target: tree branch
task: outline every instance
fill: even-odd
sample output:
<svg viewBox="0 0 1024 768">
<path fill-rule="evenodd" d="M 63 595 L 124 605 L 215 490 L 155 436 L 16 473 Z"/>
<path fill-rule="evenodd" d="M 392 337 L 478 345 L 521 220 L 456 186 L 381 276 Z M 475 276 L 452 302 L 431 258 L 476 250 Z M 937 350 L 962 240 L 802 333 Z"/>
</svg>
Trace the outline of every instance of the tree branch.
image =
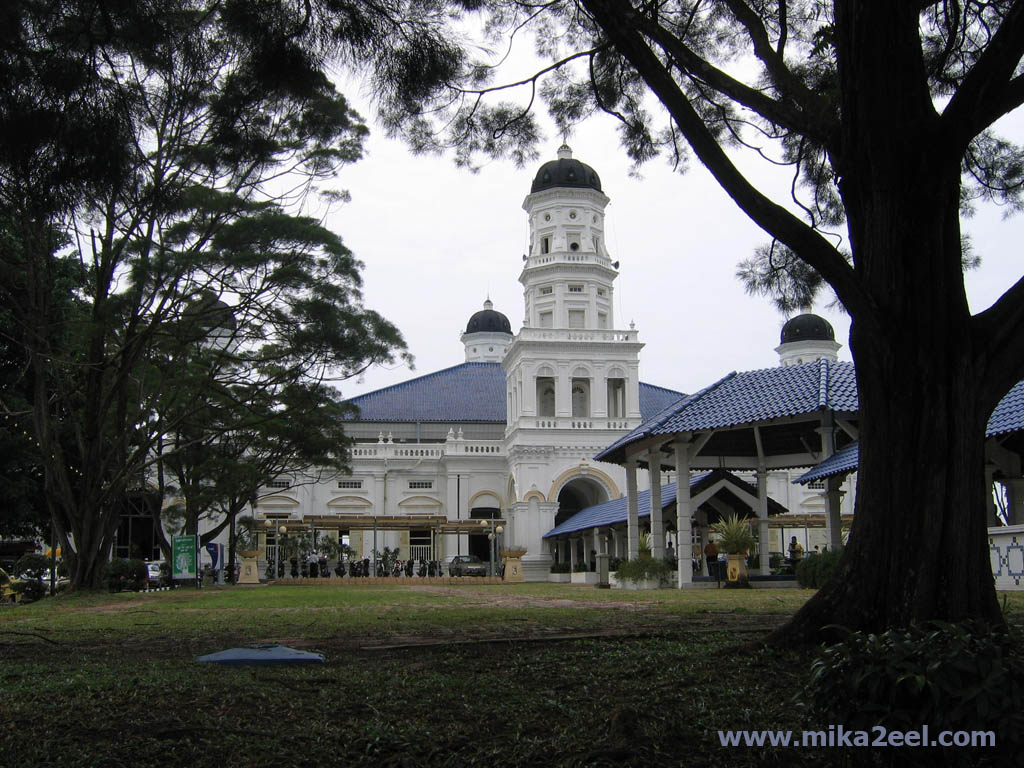
<svg viewBox="0 0 1024 768">
<path fill-rule="evenodd" d="M 1024 285 L 1023 276 L 991 306 L 971 319 L 972 334 L 977 352 L 975 365 L 983 381 L 983 396 L 993 409 L 1010 388 L 1024 377 Z"/>
<path fill-rule="evenodd" d="M 725 4 L 745 29 L 753 45 L 755 55 L 764 65 L 774 84 L 784 96 L 799 104 L 803 112 L 810 115 L 824 115 L 828 113 L 827 104 L 822 98 L 807 87 L 786 65 L 782 54 L 783 48 L 781 43 L 778 52 L 772 47 L 767 31 L 757 13 L 750 8 L 744 0 L 724 0 Z"/>
<path fill-rule="evenodd" d="M 828 145 L 830 137 L 834 135 L 834 126 L 821 119 L 820 114 L 811 115 L 790 105 L 771 98 L 763 92 L 735 79 L 695 53 L 677 37 L 663 27 L 642 16 L 639 19 L 642 30 L 658 43 L 677 63 L 682 70 L 704 82 L 712 88 L 776 124 L 814 139 L 823 145 Z"/>
<path fill-rule="evenodd" d="M 736 204 L 761 228 L 791 248 L 829 282 L 849 312 L 865 323 L 872 323 L 872 302 L 858 282 L 852 269 L 842 256 L 823 236 L 787 210 L 768 198 L 751 184 L 732 163 L 671 75 L 640 34 L 633 9 L 621 0 L 581 0 L 619 51 L 640 74 L 671 115 L 701 161 Z"/>
<path fill-rule="evenodd" d="M 975 136 L 1024 100 L 1024 86 L 1020 77 L 1012 78 L 1024 53 L 1024 0 L 1016 0 L 988 45 L 977 61 L 964 78 L 943 113 L 942 120 L 947 134 L 956 145 L 964 149 Z"/>
</svg>

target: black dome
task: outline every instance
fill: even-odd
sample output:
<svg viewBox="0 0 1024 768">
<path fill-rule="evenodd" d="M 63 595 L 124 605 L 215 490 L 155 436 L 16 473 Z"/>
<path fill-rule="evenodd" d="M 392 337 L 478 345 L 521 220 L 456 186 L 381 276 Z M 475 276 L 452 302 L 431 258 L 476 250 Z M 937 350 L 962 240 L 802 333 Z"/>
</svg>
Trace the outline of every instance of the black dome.
<svg viewBox="0 0 1024 768">
<path fill-rule="evenodd" d="M 559 159 L 548 162 L 541 166 L 536 175 L 531 186 L 531 194 L 548 189 L 561 187 L 578 188 L 590 188 L 598 191 L 602 190 L 599 176 L 593 168 L 571 157 L 571 150 L 564 145 L 559 150 Z"/>
<path fill-rule="evenodd" d="M 813 340 L 818 341 L 835 341 L 834 330 L 828 321 L 817 315 L 809 313 L 805 313 L 792 318 L 785 323 L 781 331 L 781 344 L 793 342 Z"/>
<path fill-rule="evenodd" d="M 466 334 L 481 333 L 501 333 L 512 335 L 510 323 L 505 315 L 492 309 L 493 305 L 488 298 L 484 305 L 484 309 L 472 314 L 466 328 Z"/>
</svg>

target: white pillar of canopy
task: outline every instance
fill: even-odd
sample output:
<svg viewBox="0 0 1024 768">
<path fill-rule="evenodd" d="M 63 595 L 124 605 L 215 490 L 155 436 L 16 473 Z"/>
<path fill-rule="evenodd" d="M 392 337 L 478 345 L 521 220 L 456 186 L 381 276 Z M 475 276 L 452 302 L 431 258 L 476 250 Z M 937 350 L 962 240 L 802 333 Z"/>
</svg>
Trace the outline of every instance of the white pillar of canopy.
<svg viewBox="0 0 1024 768">
<path fill-rule="evenodd" d="M 628 559 L 633 561 L 639 557 L 639 534 L 637 480 L 637 467 L 635 459 L 626 459 L 627 511 Z"/>
<path fill-rule="evenodd" d="M 692 566 L 690 557 L 692 536 L 690 498 L 690 452 L 691 446 L 688 432 L 673 442 L 677 474 L 677 518 L 676 525 L 678 544 L 677 549 L 678 567 L 678 585 L 680 589 L 692 582 Z"/>
<path fill-rule="evenodd" d="M 651 546 L 652 557 L 656 560 L 662 560 L 665 556 L 665 530 L 662 510 L 661 487 L 661 475 L 660 471 L 661 453 L 660 448 L 654 447 L 648 454 L 648 460 L 650 492 Z"/>
</svg>

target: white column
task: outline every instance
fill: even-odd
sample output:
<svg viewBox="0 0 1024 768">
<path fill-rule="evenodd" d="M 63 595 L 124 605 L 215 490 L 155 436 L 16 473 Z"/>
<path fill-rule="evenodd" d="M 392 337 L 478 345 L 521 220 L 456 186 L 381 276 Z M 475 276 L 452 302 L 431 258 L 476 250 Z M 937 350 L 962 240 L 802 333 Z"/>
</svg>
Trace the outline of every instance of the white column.
<svg viewBox="0 0 1024 768">
<path fill-rule="evenodd" d="M 827 513 L 826 522 L 826 530 L 829 541 L 829 549 L 834 550 L 842 549 L 841 508 L 841 501 L 844 493 L 841 489 L 844 476 L 838 475 L 826 478 L 826 489 L 825 493 Z"/>
<path fill-rule="evenodd" d="M 627 508 L 628 559 L 633 560 L 638 558 L 639 554 L 638 498 L 637 492 L 636 459 L 626 459 Z"/>
<path fill-rule="evenodd" d="M 770 575 L 770 539 L 768 509 L 767 482 L 767 472 L 764 466 L 760 466 L 757 471 L 758 515 L 760 554 L 760 575 Z"/>
<path fill-rule="evenodd" d="M 1009 478 L 999 481 L 1005 486 L 1007 493 L 1007 525 L 1016 525 L 1024 523 L 1024 478 Z"/>
<path fill-rule="evenodd" d="M 984 471 L 986 494 L 986 511 L 987 527 L 994 527 L 1002 524 L 998 517 L 996 505 L 994 497 L 993 477 L 996 467 L 993 463 L 986 462 Z"/>
<path fill-rule="evenodd" d="M 661 474 L 660 470 L 661 454 L 660 449 L 653 449 L 648 454 L 650 494 L 651 546 L 653 558 L 657 560 L 665 559 L 665 533 L 662 510 L 661 487 Z"/>
<path fill-rule="evenodd" d="M 678 567 L 678 584 L 680 589 L 692 582 L 691 549 L 692 532 L 691 521 L 691 503 L 690 491 L 689 442 L 685 440 L 678 440 L 673 443 L 676 464 L 677 486 L 677 519 L 676 524 L 678 543 L 677 549 Z"/>
<path fill-rule="evenodd" d="M 827 478 L 825 495 L 826 505 L 826 532 L 829 542 L 830 549 L 837 550 L 842 547 L 841 524 L 841 512 L 840 505 L 842 493 L 839 489 L 841 484 L 842 476 Z M 831 412 L 826 412 L 822 417 L 822 426 L 817 430 L 821 436 L 821 460 L 826 459 L 834 454 L 834 431 L 833 416 Z"/>
<path fill-rule="evenodd" d="M 569 549 L 569 554 L 570 570 L 575 572 L 577 559 L 577 552 L 578 548 L 576 544 L 576 537 L 570 537 L 568 541 Z"/>
</svg>

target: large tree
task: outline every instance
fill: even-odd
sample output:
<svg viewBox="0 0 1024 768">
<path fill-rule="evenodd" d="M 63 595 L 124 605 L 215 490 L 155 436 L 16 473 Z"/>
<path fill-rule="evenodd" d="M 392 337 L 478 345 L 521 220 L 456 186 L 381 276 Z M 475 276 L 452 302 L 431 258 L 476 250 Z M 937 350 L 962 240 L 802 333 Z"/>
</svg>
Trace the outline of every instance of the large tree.
<svg viewBox="0 0 1024 768">
<path fill-rule="evenodd" d="M 875 630 L 927 618 L 1000 620 L 986 542 L 983 446 L 985 422 L 1000 398 L 1024 375 L 1024 279 L 1015 283 L 991 307 L 972 316 L 965 292 L 961 217 L 969 206 L 990 202 L 1020 206 L 1024 161 L 1020 146 L 996 135 L 994 124 L 1024 103 L 1024 0 L 887 2 L 763 0 L 555 0 L 543 3 L 483 1 L 491 35 L 520 38 L 533 29 L 538 50 L 552 65 L 521 82 L 529 97 L 497 102 L 514 84 L 494 79 L 494 66 L 467 66 L 464 78 L 414 115 L 384 93 L 384 114 L 395 133 L 405 133 L 422 149 L 457 146 L 465 163 L 477 152 L 527 155 L 537 136 L 532 97 L 539 92 L 563 130 L 599 111 L 618 117 L 625 148 L 638 163 L 664 152 L 677 164 L 694 155 L 772 242 L 746 268 L 753 285 L 794 288 L 794 281 L 777 273 L 791 267 L 799 283 L 816 280 L 831 287 L 851 318 L 850 348 L 857 366 L 860 398 L 860 466 L 854 526 L 836 578 L 802 609 L 781 636 L 812 637 L 828 623 Z M 773 163 L 792 166 L 792 200 L 773 199 L 739 169 L 736 156 L 748 150 Z M 805 290 L 794 295 L 798 304 L 814 294 Z"/>
<path fill-rule="evenodd" d="M 326 76 L 326 47 L 347 63 L 366 62 L 400 82 L 424 77 L 424 61 L 451 58 L 443 40 L 416 34 L 418 22 L 407 22 L 392 36 L 377 34 L 394 26 L 392 3 L 181 0 L 27 0 L 0 8 L 0 179 L 4 240 L 20 245 L 1 252 L 0 299 L 11 311 L 11 338 L 18 343 L 51 516 L 66 553 L 75 586 L 98 586 L 126 491 L 145 482 L 163 439 L 208 405 L 209 394 L 321 385 L 326 377 L 348 377 L 375 361 L 390 360 L 403 346 L 396 328 L 360 304 L 358 263 L 335 235 L 295 211 L 344 164 L 359 157 L 366 129 Z M 217 317 L 229 305 L 237 324 L 226 334 L 215 330 L 222 324 L 197 322 L 197 313 Z M 74 297 L 74 314 L 62 311 Z M 443 78 L 441 65 L 427 70 Z"/>
</svg>

